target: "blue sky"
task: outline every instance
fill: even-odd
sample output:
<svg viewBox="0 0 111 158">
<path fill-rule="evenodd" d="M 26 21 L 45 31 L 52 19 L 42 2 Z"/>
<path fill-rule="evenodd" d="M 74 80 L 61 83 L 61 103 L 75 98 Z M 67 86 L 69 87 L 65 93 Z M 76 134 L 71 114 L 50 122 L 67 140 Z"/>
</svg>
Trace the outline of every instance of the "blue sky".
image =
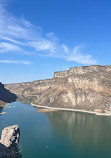
<svg viewBox="0 0 111 158">
<path fill-rule="evenodd" d="M 18 82 L 31 81 L 41 79 L 52 78 L 55 71 L 61 71 L 69 69 L 71 67 L 97 64 L 104 65 L 110 65 L 111 53 L 111 0 L 45 0 L 0 0 L 0 73 L 0 81 L 4 83 L 13 83 Z"/>
</svg>

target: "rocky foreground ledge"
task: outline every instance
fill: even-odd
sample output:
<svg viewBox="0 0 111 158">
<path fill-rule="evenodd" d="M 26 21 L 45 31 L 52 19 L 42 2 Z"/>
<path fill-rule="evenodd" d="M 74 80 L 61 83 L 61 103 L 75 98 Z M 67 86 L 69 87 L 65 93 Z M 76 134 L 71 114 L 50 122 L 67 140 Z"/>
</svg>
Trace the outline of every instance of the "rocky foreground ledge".
<svg viewBox="0 0 111 158">
<path fill-rule="evenodd" d="M 19 126 L 17 125 L 12 125 L 14 126 L 10 126 L 3 129 L 0 141 L 0 158 L 19 158 L 23 157 L 19 154 L 18 150 L 17 145 L 19 143 L 20 131 Z"/>
</svg>

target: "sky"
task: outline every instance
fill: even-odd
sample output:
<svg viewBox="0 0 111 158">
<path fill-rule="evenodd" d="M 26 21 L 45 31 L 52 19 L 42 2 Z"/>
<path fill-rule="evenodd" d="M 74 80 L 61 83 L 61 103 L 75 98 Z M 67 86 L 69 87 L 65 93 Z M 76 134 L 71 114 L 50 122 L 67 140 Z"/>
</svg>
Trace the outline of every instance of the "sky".
<svg viewBox="0 0 111 158">
<path fill-rule="evenodd" d="M 75 67 L 89 65 L 110 65 L 111 53 L 111 0 L 30 0 L 32 1 L 24 0 L 0 0 L 0 82 L 5 83 L 13 83 L 31 81 L 52 78 L 55 71 L 62 71 L 67 70 L 71 67 Z"/>
</svg>

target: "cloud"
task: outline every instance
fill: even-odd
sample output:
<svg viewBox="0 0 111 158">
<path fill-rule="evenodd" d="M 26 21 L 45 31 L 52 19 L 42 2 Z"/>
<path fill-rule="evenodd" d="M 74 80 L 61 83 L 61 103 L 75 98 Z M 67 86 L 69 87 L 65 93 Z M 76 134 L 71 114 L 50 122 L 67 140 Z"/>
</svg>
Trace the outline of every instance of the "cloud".
<svg viewBox="0 0 111 158">
<path fill-rule="evenodd" d="M 0 64 L 1 63 L 14 64 L 24 64 L 27 65 L 32 63 L 28 61 L 24 61 L 14 60 L 0 60 Z"/>
<path fill-rule="evenodd" d="M 88 63 L 86 64 L 95 64 L 95 60 L 91 58 L 93 57 L 90 55 L 85 55 L 87 56 L 80 54 L 76 54 L 78 55 L 72 56 L 67 57 L 67 60 L 72 61 L 74 61 L 78 63 L 84 64 Z"/>
<path fill-rule="evenodd" d="M 0 53 L 5 53 L 10 51 L 12 52 L 15 51 L 13 52 L 17 51 L 21 51 L 21 48 L 13 44 L 5 42 L 1 42 L 0 45 Z"/>
<path fill-rule="evenodd" d="M 66 57 L 68 61 L 74 61 L 78 63 L 84 64 L 88 63 L 86 64 L 95 64 L 96 63 L 95 59 L 93 59 L 91 55 L 84 55 L 79 52 L 81 52 L 81 48 L 84 46 L 76 46 L 72 51 L 72 53 L 68 56 Z"/>
<path fill-rule="evenodd" d="M 1 35 L 0 38 L 7 41 L 17 44 L 25 46 L 25 44 L 21 42 L 15 40 L 9 37 L 6 37 Z"/>
<path fill-rule="evenodd" d="M 62 46 L 64 52 L 69 53 L 69 49 L 64 43 Z"/>
<path fill-rule="evenodd" d="M 55 48 L 54 44 L 50 41 L 48 40 L 43 39 L 37 42 L 30 42 L 29 45 L 34 48 L 37 50 L 35 51 L 48 51 L 53 53 Z"/>
<path fill-rule="evenodd" d="M 29 21 L 24 18 L 20 17 L 16 17 L 8 12 L 0 1 L 0 53 L 19 53 L 30 54 L 31 55 L 35 54 L 43 56 L 47 56 L 56 58 L 60 58 L 64 59 L 68 61 L 73 61 L 77 63 L 84 64 L 97 64 L 96 60 L 90 54 L 86 54 L 82 53 L 81 49 L 81 45 L 79 45 L 72 47 L 67 46 L 67 44 L 60 42 L 59 38 L 55 36 L 56 35 L 52 32 L 51 32 L 44 34 L 43 29 L 40 27 L 36 26 Z M 25 52 L 29 51 L 28 52 L 28 53 Z"/>
</svg>

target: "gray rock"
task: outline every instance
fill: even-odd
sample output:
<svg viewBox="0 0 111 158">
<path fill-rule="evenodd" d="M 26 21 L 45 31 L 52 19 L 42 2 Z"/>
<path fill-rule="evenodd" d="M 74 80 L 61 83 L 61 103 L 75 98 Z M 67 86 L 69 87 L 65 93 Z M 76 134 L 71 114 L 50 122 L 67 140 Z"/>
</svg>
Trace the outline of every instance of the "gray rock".
<svg viewBox="0 0 111 158">
<path fill-rule="evenodd" d="M 3 129 L 1 137 L 0 143 L 7 147 L 16 146 L 18 143 L 19 142 L 20 130 L 18 125 L 12 125 L 14 126 L 10 126 Z"/>
<path fill-rule="evenodd" d="M 18 142 L 19 144 L 20 130 L 18 125 L 12 125 L 14 126 L 10 126 L 3 129 L 0 142 L 0 158 L 20 158 L 22 157 L 21 154 L 19 154 L 17 146 Z"/>
</svg>

